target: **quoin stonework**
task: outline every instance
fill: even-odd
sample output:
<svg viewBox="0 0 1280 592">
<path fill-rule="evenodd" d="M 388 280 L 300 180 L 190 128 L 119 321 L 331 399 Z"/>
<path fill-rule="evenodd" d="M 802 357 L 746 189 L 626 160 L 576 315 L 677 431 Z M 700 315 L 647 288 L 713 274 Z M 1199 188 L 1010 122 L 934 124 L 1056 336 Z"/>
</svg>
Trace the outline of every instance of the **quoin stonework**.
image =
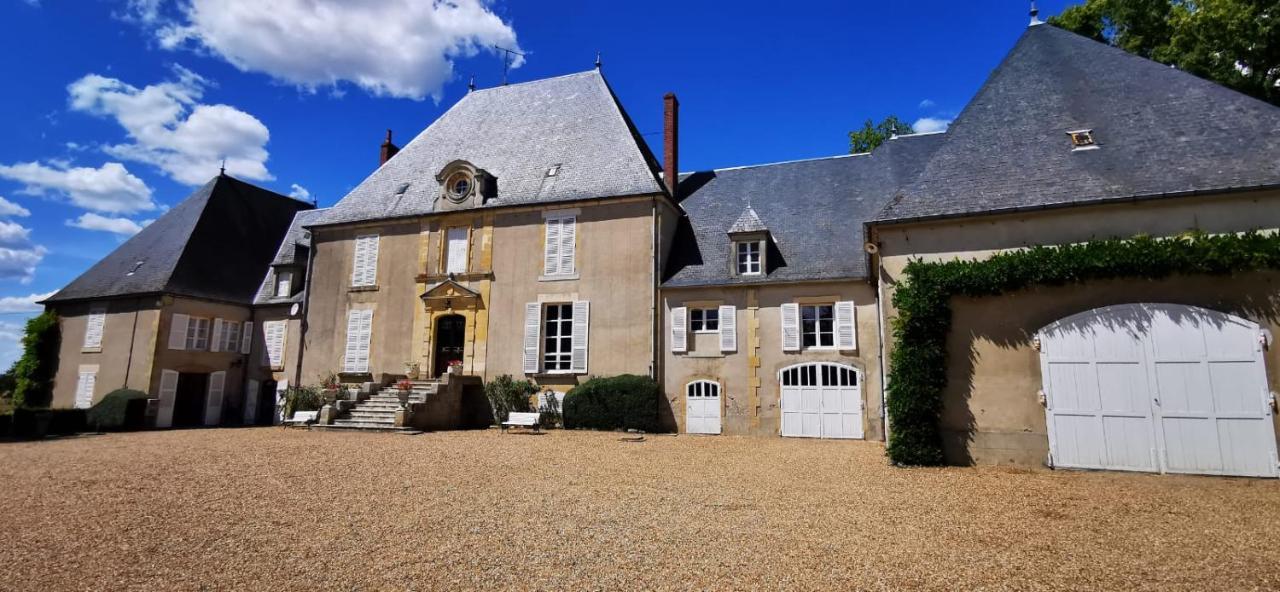
<svg viewBox="0 0 1280 592">
<path fill-rule="evenodd" d="M 1030 26 L 947 132 L 897 136 L 868 154 L 680 173 L 679 142 L 679 102 L 673 93 L 653 101 L 665 111 L 662 160 L 650 151 L 599 70 L 470 92 L 401 148 L 385 137 L 376 169 L 333 207 L 321 210 L 221 174 L 44 303 L 61 317 L 63 341 L 53 404 L 85 407 L 117 387 L 137 388 L 154 396 L 156 427 L 278 422 L 278 394 L 289 385 L 318 383 L 334 373 L 342 383 L 388 386 L 410 374 L 427 395 L 451 385 L 509 375 L 534 381 L 546 397 L 559 398 L 589 376 L 648 375 L 666 393 L 660 413 L 666 428 L 679 433 L 882 440 L 894 429 L 884 410 L 895 296 L 910 260 L 984 259 L 1003 251 L 1104 239 L 1280 230 L 1280 109 L 1221 86 L 1044 24 Z M 1040 287 L 984 298 L 957 298 L 947 347 L 948 371 L 941 425 L 948 461 L 1263 476 L 1277 476 L 1275 392 L 1280 390 L 1280 273 L 1254 272 L 1220 277 L 1180 275 L 1160 280 L 1115 280 Z"/>
</svg>

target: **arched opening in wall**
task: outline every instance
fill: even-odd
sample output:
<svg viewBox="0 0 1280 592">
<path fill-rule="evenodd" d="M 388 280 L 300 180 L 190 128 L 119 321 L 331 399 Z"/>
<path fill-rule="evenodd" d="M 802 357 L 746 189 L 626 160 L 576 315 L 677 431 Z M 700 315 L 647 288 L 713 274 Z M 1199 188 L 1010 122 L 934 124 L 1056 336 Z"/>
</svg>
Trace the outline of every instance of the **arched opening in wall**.
<svg viewBox="0 0 1280 592">
<path fill-rule="evenodd" d="M 1188 305 L 1141 303 L 1100 307 L 1050 323 L 1037 334 L 1051 465 L 1056 467 L 1250 476 L 1277 476 L 1277 448 L 1263 355 L 1264 337 L 1259 324 L 1226 313 Z"/>
<path fill-rule="evenodd" d="M 778 372 L 781 397 L 781 434 L 788 437 L 859 439 L 864 437 L 861 383 L 861 373 L 851 366 L 835 363 L 816 362 L 799 364 L 784 368 Z"/>
<path fill-rule="evenodd" d="M 721 386 L 716 382 L 705 380 L 698 380 L 686 384 L 685 427 L 686 433 L 697 434 L 721 434 Z"/>
<path fill-rule="evenodd" d="M 465 316 L 453 314 L 438 317 L 435 322 L 435 333 L 433 359 L 434 363 L 434 376 L 438 377 L 446 373 L 451 364 L 462 363 L 464 356 L 465 332 Z"/>
</svg>

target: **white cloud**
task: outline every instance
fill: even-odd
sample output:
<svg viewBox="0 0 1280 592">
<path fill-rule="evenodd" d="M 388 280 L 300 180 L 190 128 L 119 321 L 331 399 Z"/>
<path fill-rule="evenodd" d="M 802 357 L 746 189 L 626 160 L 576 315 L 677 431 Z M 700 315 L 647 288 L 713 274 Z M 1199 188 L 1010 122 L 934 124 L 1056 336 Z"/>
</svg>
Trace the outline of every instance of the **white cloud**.
<svg viewBox="0 0 1280 592">
<path fill-rule="evenodd" d="M 288 196 L 298 199 L 309 201 L 311 198 L 311 194 L 309 190 L 302 186 L 294 182 L 291 186 L 291 190 Z"/>
<path fill-rule="evenodd" d="M 945 131 L 954 119 L 948 118 L 924 117 L 912 122 L 912 127 L 916 133 L 927 133 Z"/>
<path fill-rule="evenodd" d="M 135 20 L 146 22 L 148 17 L 161 46 L 168 48 L 190 47 L 216 54 L 243 71 L 263 72 L 279 80 L 311 90 L 349 81 L 375 95 L 419 99 L 429 96 L 439 100 L 443 85 L 454 77 L 454 61 L 486 51 L 496 54 L 493 45 L 519 50 L 514 29 L 488 8 L 488 0 L 363 0 L 279 0 L 271 2 L 236 2 L 232 0 L 190 0 L 179 5 L 174 18 L 156 18 L 158 12 L 145 10 L 155 2 L 136 1 Z M 517 55 L 512 65 L 518 67 L 523 59 Z"/>
<path fill-rule="evenodd" d="M 19 192 L 30 195 L 47 195 L 52 192 L 65 197 L 73 204 L 84 209 L 110 213 L 128 213 L 155 209 L 156 205 L 151 198 L 152 192 L 141 179 L 131 174 L 122 164 L 114 162 L 105 163 L 100 168 L 51 166 L 35 162 L 29 162 L 10 165 L 0 165 L 0 177 L 19 181 L 26 186 Z"/>
<path fill-rule="evenodd" d="M 121 217 L 107 217 L 92 213 L 85 213 L 77 219 L 65 221 L 67 226 L 88 230 L 108 232 L 124 236 L 132 236 L 154 221 L 149 219 L 136 222 L 130 219 Z"/>
<path fill-rule="evenodd" d="M 31 245 L 29 238 L 30 230 L 16 223 L 0 220 L 0 247 L 27 247 Z"/>
<path fill-rule="evenodd" d="M 0 197 L 0 217 L 26 217 L 30 215 L 30 211 L 24 207 L 8 200 L 1 196 Z"/>
<path fill-rule="evenodd" d="M 933 100 L 925 98 L 918 104 L 918 108 L 923 109 L 929 109 L 935 106 L 937 104 Z"/>
<path fill-rule="evenodd" d="M 201 185 L 217 174 L 225 157 L 229 174 L 252 180 L 270 180 L 274 178 L 266 168 L 268 153 L 265 146 L 271 136 L 266 126 L 254 116 L 227 105 L 198 103 L 210 82 L 181 66 L 174 66 L 174 80 L 138 88 L 116 79 L 94 74 L 86 75 L 68 86 L 70 109 L 114 119 L 124 128 L 132 142 L 107 146 L 102 150 L 117 158 L 146 163 L 157 167 L 174 180 L 189 185 Z"/>
<path fill-rule="evenodd" d="M 12 296 L 0 297 L 0 313 L 42 312 L 43 306 L 36 303 L 52 296 L 57 290 L 41 294 L 31 294 L 27 296 Z"/>
<path fill-rule="evenodd" d="M 22 284 L 29 284 L 34 277 L 36 267 L 43 258 L 47 251 L 43 246 L 36 245 L 23 248 L 12 248 L 0 246 L 0 280 L 16 280 Z"/>
</svg>

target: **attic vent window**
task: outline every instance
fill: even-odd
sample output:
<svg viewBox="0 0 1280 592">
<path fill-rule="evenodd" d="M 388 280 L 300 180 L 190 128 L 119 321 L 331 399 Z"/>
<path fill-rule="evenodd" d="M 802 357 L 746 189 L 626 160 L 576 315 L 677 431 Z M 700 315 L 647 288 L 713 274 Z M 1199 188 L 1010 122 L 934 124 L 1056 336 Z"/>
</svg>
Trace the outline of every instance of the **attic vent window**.
<svg viewBox="0 0 1280 592">
<path fill-rule="evenodd" d="M 553 177 L 557 176 L 561 166 L 559 163 L 548 168 L 546 172 L 546 177 Z"/>
<path fill-rule="evenodd" d="M 410 183 L 404 183 L 400 185 L 396 191 L 396 195 L 403 195 L 407 190 L 410 186 Z"/>
<path fill-rule="evenodd" d="M 1073 150 L 1078 150 L 1095 149 L 1098 147 L 1094 138 L 1093 130 L 1089 129 L 1070 131 L 1067 132 L 1072 144 Z"/>
<path fill-rule="evenodd" d="M 129 276 L 133 276 L 140 267 L 146 262 L 143 260 L 139 260 L 134 264 L 130 270 L 126 275 Z"/>
</svg>

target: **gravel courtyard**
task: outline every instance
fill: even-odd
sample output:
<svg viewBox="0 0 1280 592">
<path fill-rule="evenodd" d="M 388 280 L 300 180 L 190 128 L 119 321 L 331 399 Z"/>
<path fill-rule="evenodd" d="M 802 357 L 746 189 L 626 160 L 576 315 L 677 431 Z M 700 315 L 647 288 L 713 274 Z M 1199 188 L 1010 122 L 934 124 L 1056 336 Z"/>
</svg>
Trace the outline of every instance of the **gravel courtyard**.
<svg viewBox="0 0 1280 592">
<path fill-rule="evenodd" d="M 876 443 L 652 435 L 642 443 L 619 442 L 619 434 L 572 432 L 520 435 L 481 431 L 402 436 L 255 428 L 117 434 L 31 443 L 0 443 L 0 588 L 16 590 L 231 589 L 412 590 L 491 588 L 514 589 L 1274 589 L 1280 586 L 1280 484 L 1276 481 L 975 468 L 899 469 L 888 467 Z"/>
</svg>

